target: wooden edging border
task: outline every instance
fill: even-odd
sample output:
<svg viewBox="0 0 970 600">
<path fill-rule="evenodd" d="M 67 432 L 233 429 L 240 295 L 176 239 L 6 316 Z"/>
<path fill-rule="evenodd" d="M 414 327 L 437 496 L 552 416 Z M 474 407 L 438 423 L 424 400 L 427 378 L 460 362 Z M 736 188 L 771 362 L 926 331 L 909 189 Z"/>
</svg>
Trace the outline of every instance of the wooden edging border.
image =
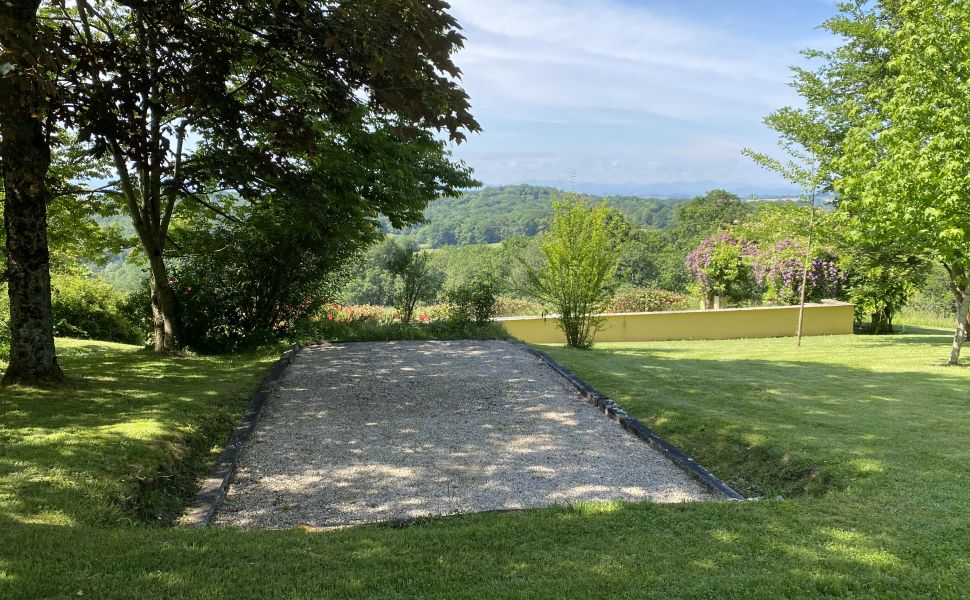
<svg viewBox="0 0 970 600">
<path fill-rule="evenodd" d="M 181 526 L 190 527 L 207 527 L 215 513 L 216 509 L 223 499 L 235 470 L 240 454 L 246 441 L 255 427 L 273 388 L 293 358 L 302 348 L 300 344 L 295 344 L 282 354 L 270 369 L 258 388 L 253 394 L 249 405 L 242 418 L 231 434 L 229 440 L 204 481 L 194 501 L 185 511 L 177 523 Z"/>
<path fill-rule="evenodd" d="M 747 498 L 730 487 L 675 446 L 668 442 L 651 429 L 629 414 L 615 402 L 597 390 L 560 364 L 547 354 L 521 342 L 515 342 L 529 352 L 543 361 L 551 368 L 563 377 L 590 403 L 598 408 L 627 431 L 663 454 L 689 475 L 703 485 L 718 497 L 729 500 L 746 500 Z"/>
</svg>

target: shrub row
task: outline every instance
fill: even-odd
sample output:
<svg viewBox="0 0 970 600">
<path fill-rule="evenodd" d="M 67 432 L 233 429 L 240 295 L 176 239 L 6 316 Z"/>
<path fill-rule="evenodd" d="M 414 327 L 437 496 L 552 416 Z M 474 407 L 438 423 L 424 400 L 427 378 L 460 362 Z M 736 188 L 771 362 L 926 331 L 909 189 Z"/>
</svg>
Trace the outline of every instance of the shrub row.
<svg viewBox="0 0 970 600">
<path fill-rule="evenodd" d="M 147 333 L 138 319 L 142 309 L 133 298 L 120 292 L 102 280 L 89 278 L 79 274 L 55 274 L 52 278 L 52 311 L 54 332 L 55 336 L 109 341 L 133 344 L 145 343 Z M 9 302 L 6 289 L 1 289 L 0 296 L 0 357 L 6 359 L 9 355 L 10 332 L 9 327 Z"/>
</svg>

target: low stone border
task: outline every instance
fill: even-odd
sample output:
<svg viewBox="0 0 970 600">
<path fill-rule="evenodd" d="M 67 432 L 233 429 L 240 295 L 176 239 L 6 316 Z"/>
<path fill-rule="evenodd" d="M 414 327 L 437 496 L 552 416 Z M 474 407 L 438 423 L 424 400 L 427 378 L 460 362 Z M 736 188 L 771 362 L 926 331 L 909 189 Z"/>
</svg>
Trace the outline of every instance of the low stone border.
<svg viewBox="0 0 970 600">
<path fill-rule="evenodd" d="M 666 456 L 689 475 L 707 488 L 718 497 L 730 500 L 746 500 L 744 496 L 734 490 L 677 448 L 662 438 L 657 433 L 629 414 L 615 402 L 588 384 L 548 355 L 522 342 L 514 342 L 519 344 L 532 354 L 539 358 L 573 385 L 587 401 L 599 408 L 609 417 L 620 424 L 623 428 Z"/>
<path fill-rule="evenodd" d="M 254 428 L 274 386 L 301 347 L 298 343 L 282 354 L 270 369 L 260 386 L 253 395 L 250 403 L 240 422 L 233 431 L 225 447 L 219 456 L 192 504 L 186 510 L 178 521 L 179 525 L 189 527 L 204 527 L 209 524 L 218 506 L 224 497 L 234 473 L 243 446 Z"/>
</svg>

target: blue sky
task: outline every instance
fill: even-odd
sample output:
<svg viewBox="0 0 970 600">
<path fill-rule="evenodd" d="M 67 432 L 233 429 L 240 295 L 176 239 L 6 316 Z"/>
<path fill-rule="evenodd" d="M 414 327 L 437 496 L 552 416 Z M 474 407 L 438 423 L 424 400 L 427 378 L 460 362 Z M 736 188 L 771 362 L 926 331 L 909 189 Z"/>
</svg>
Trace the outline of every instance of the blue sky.
<svg viewBox="0 0 970 600">
<path fill-rule="evenodd" d="M 455 154 L 476 169 L 477 177 L 488 185 L 529 182 L 567 186 L 573 176 L 582 192 L 689 195 L 717 185 L 743 193 L 778 193 L 791 188 L 784 180 L 756 166 L 739 153 L 744 146 L 774 152 L 777 137 L 760 122 L 766 114 L 784 105 L 798 104 L 798 97 L 788 86 L 790 65 L 803 63 L 799 51 L 807 47 L 832 47 L 834 40 L 816 27 L 836 12 L 832 0 L 721 1 L 707 0 L 452 0 L 452 12 L 465 29 L 466 47 L 455 59 L 464 72 L 463 83 L 485 132 L 454 148 Z"/>
</svg>

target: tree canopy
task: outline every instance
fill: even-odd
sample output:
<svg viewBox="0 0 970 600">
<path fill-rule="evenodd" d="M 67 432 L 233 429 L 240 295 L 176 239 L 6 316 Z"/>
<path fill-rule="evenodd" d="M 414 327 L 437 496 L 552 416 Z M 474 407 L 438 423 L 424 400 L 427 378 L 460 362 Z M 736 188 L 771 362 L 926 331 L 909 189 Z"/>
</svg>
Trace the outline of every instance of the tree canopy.
<svg viewBox="0 0 970 600">
<path fill-rule="evenodd" d="M 909 202 L 897 193 L 872 185 L 876 162 L 885 159 L 895 163 L 901 156 L 877 138 L 883 126 L 899 121 L 889 108 L 895 97 L 902 98 L 901 48 L 891 40 L 905 27 L 913 26 L 904 5 L 890 2 L 848 2 L 840 5 L 840 13 L 822 26 L 842 39 L 840 45 L 828 51 L 808 50 L 804 54 L 815 62 L 815 68 L 794 67 L 793 86 L 805 102 L 803 108 L 785 107 L 766 117 L 766 124 L 779 133 L 781 145 L 791 159 L 782 162 L 762 153 L 746 151 L 748 155 L 802 187 L 807 198 L 834 191 L 838 210 L 826 230 L 835 236 L 828 241 L 838 245 L 842 266 L 850 274 L 849 293 L 859 312 L 868 316 L 873 333 L 891 332 L 893 316 L 923 282 L 934 253 L 912 243 L 914 232 L 886 226 L 885 222 L 905 211 L 896 201 Z M 942 73 L 948 68 L 941 62 L 934 67 Z"/>
<path fill-rule="evenodd" d="M 107 194 L 127 210 L 149 262 L 156 350 L 172 349 L 178 330 L 178 302 L 170 286 L 166 258 L 172 240 L 171 227 L 185 201 L 206 208 L 214 218 L 233 219 L 212 196 L 230 191 L 240 202 L 288 204 L 318 223 L 337 221 L 366 238 L 382 213 L 398 228 L 418 220 L 428 201 L 475 184 L 466 166 L 451 160 L 436 130 L 458 143 L 480 127 L 470 114 L 468 97 L 457 83 L 460 72 L 450 58 L 464 40 L 442 1 L 360 2 L 308 0 L 284 3 L 163 0 L 154 3 L 90 2 L 53 2 L 46 13 L 50 23 L 56 23 L 63 98 L 58 117 L 63 126 L 75 132 L 90 155 L 110 158 L 117 176 Z"/>
<path fill-rule="evenodd" d="M 510 237 L 523 236 L 531 237 L 549 229 L 553 214 L 551 201 L 560 191 L 553 188 L 528 185 L 509 185 L 466 191 L 457 197 L 438 200 L 428 206 L 422 222 L 402 230 L 388 227 L 389 231 L 406 235 L 419 243 L 435 248 L 450 245 L 457 245 L 498 243 Z M 604 198 L 593 195 L 577 195 L 590 205 L 606 200 L 610 207 L 622 213 L 633 225 L 643 228 L 663 228 L 669 224 L 677 207 L 687 200 L 628 197 L 623 196 Z"/>
</svg>

